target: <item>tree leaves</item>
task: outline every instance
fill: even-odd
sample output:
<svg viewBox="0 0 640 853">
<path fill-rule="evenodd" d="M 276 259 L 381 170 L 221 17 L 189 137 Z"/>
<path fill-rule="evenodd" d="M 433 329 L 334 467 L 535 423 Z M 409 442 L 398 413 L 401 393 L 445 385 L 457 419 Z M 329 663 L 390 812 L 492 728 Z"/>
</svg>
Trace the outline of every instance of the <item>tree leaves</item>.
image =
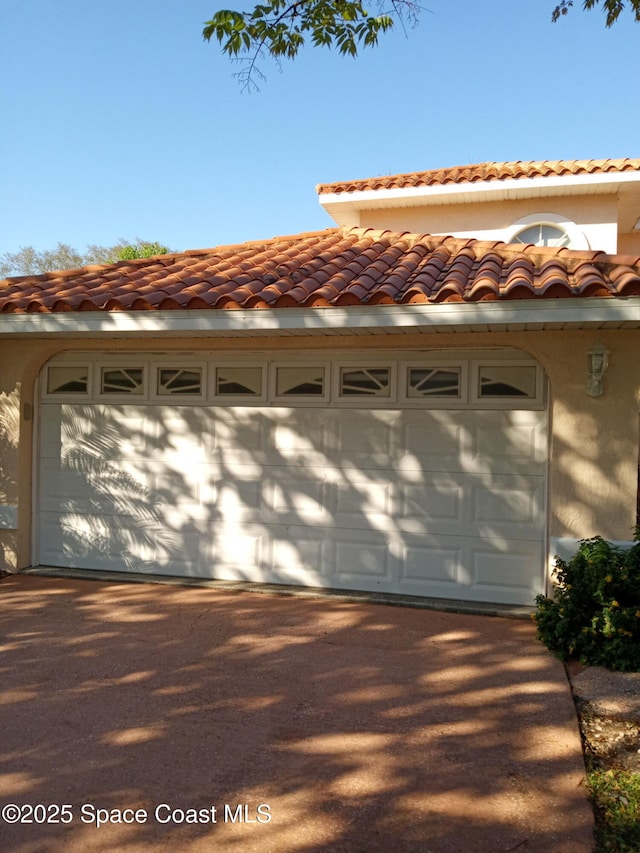
<svg viewBox="0 0 640 853">
<path fill-rule="evenodd" d="M 157 242 L 144 241 L 139 238 L 132 242 L 122 239 L 117 244 L 108 247 L 93 244 L 88 246 L 85 252 L 81 252 L 60 241 L 54 249 L 38 251 L 32 246 L 23 247 L 14 253 L 7 252 L 0 256 L 0 279 L 12 275 L 38 275 L 46 272 L 76 268 L 89 264 L 114 263 L 121 260 L 129 260 L 135 258 L 145 258 L 159 254 L 166 254 L 172 250 Z"/>
<path fill-rule="evenodd" d="M 269 56 L 279 62 L 283 59 L 294 59 L 308 39 L 314 47 L 336 48 L 340 54 L 356 57 L 361 49 L 377 46 L 380 35 L 392 29 L 395 23 L 415 25 L 420 11 L 424 11 L 416 0 L 390 0 L 389 7 L 383 5 L 385 0 L 375 0 L 379 5 L 378 14 L 371 14 L 360 0 L 270 0 L 258 3 L 251 11 L 241 12 L 226 9 L 218 11 L 204 24 L 203 36 L 206 41 L 216 40 L 226 55 L 241 63 L 242 69 L 236 74 L 244 89 L 257 89 L 256 77 L 265 79 L 257 64 L 262 59 Z M 609 28 L 618 18 L 627 5 L 632 9 L 636 21 L 640 21 L 640 0 L 583 0 L 583 9 L 588 10 L 601 6 L 606 15 L 606 24 Z M 574 0 L 561 0 L 552 11 L 552 22 L 566 15 L 574 4 Z"/>
<path fill-rule="evenodd" d="M 620 15 L 624 10 L 627 4 L 624 0 L 583 0 L 583 6 L 584 10 L 591 10 L 597 7 L 602 3 L 602 8 L 606 15 L 606 26 L 611 27 L 618 19 Z M 555 22 L 562 16 L 567 15 L 570 8 L 574 5 L 573 0 L 563 0 L 553 9 L 552 16 L 552 21 Z M 640 22 L 640 0 L 629 0 L 628 4 L 634 16 L 635 22 Z"/>
<path fill-rule="evenodd" d="M 391 0 L 391 14 L 384 12 L 372 16 L 360 0 L 295 0 L 291 3 L 280 0 L 257 4 L 251 11 L 245 13 L 229 10 L 219 10 L 203 27 L 203 37 L 208 41 L 217 40 L 225 54 L 242 62 L 243 68 L 237 75 L 245 89 L 257 88 L 255 77 L 263 78 L 256 63 L 266 55 L 277 60 L 295 58 L 308 39 L 314 47 L 336 48 L 340 54 L 356 57 L 361 48 L 372 47 L 377 44 L 379 35 L 391 29 L 396 21 L 416 23 L 418 7 L 412 0 Z"/>
</svg>

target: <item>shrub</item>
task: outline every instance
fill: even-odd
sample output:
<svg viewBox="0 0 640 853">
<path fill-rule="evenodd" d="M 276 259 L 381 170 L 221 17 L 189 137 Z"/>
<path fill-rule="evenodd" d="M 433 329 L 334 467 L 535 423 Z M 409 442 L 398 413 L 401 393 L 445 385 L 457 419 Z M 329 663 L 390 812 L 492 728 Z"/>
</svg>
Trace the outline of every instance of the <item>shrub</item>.
<svg viewBox="0 0 640 853">
<path fill-rule="evenodd" d="M 571 560 L 565 561 L 556 557 L 556 578 L 552 598 L 540 595 L 536 598 L 537 608 L 534 618 L 537 624 L 538 636 L 546 646 L 563 660 L 574 657 L 586 665 L 603 666 L 613 670 L 640 671 L 640 541 L 628 549 L 621 548 L 599 537 L 581 541 L 579 549 Z"/>
</svg>

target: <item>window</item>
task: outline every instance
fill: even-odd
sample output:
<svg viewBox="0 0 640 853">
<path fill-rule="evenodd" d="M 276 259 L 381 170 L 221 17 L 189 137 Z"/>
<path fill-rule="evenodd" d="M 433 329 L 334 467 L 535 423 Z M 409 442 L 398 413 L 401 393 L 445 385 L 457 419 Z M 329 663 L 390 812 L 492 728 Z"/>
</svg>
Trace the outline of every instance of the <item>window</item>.
<svg viewBox="0 0 640 853">
<path fill-rule="evenodd" d="M 469 349 L 426 348 L 418 351 L 377 352 L 369 363 L 366 352 L 346 352 L 336 360 L 315 353 L 279 354 L 277 361 L 259 353 L 149 353 L 146 357 L 139 352 L 97 353 L 68 353 L 50 362 L 44 370 L 40 390 L 42 397 L 58 404 L 115 402 L 119 405 L 154 405 L 171 402 L 173 406 L 255 406 L 271 404 L 314 408 L 332 404 L 339 408 L 386 409 L 394 408 L 427 409 L 535 409 L 544 406 L 545 386 L 543 369 L 525 353 L 499 348 Z"/>
<path fill-rule="evenodd" d="M 48 368 L 47 388 L 47 392 L 53 394 L 80 394 L 87 393 L 88 389 L 88 380 L 89 370 L 87 365 L 81 366 L 52 366 Z"/>
<path fill-rule="evenodd" d="M 123 394 L 142 395 L 144 390 L 143 387 L 144 371 L 142 367 L 126 368 L 102 368 L 101 377 L 101 394 Z"/>
<path fill-rule="evenodd" d="M 411 398 L 434 397 L 460 397 L 461 389 L 461 369 L 457 367 L 438 368 L 434 367 L 409 367 L 407 374 L 407 397 Z"/>
<path fill-rule="evenodd" d="M 363 396 L 390 397 L 390 370 L 387 366 L 383 368 L 342 368 L 340 372 L 340 396 Z"/>
<path fill-rule="evenodd" d="M 478 372 L 478 394 L 480 398 L 504 397 L 516 397 L 535 398 L 537 390 L 537 368 L 532 365 L 506 365 L 480 366 Z"/>
<path fill-rule="evenodd" d="M 325 392 L 325 367 L 278 367 L 276 373 L 276 393 L 277 397 L 292 396 L 323 396 Z"/>
<path fill-rule="evenodd" d="M 569 246 L 570 242 L 569 236 L 565 230 L 559 227 L 552 225 L 540 223 L 528 227 L 520 231 L 513 237 L 512 242 L 516 243 L 546 247 L 564 247 Z"/>
<path fill-rule="evenodd" d="M 232 366 L 216 368 L 216 394 L 234 396 L 262 396 L 263 375 L 261 367 L 253 367 Z"/>
<path fill-rule="evenodd" d="M 157 375 L 157 391 L 158 395 L 200 395 L 202 387 L 202 369 L 198 367 L 192 368 L 159 368 Z"/>
</svg>

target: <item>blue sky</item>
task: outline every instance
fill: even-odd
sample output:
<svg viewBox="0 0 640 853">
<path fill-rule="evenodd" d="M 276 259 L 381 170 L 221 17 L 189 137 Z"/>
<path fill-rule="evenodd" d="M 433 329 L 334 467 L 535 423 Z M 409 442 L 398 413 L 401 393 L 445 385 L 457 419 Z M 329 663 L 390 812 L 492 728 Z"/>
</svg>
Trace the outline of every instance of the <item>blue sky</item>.
<svg viewBox="0 0 640 853">
<path fill-rule="evenodd" d="M 110 245 L 120 238 L 158 240 L 179 251 L 328 227 L 333 223 L 317 203 L 316 183 L 486 161 L 640 156 L 640 28 L 627 13 L 614 28 L 606 31 L 602 12 L 581 12 L 581 1 L 556 25 L 549 23 L 554 0 L 430 0 L 417 28 L 383 37 L 380 47 L 353 60 L 328 51 L 307 48 L 297 61 L 285 63 L 281 72 L 266 60 L 261 67 L 267 78 L 258 94 L 244 95 L 233 76 L 234 66 L 201 37 L 202 24 L 221 4 L 199 0 L 111 0 L 107 3 L 76 0 L 5 0 L 0 18 L 2 129 L 0 136 L 0 183 L 3 201 L 0 222 L 0 254 L 28 245 L 44 250 L 62 241 L 82 250 L 90 243 Z"/>
</svg>

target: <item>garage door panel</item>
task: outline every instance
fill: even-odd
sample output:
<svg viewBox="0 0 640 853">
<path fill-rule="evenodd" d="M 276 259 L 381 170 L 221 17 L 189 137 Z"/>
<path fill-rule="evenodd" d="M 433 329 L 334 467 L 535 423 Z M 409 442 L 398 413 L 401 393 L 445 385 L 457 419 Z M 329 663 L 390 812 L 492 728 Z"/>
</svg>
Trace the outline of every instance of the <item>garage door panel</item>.
<svg viewBox="0 0 640 853">
<path fill-rule="evenodd" d="M 260 410 L 240 407 L 221 408 L 212 412 L 212 422 L 210 426 L 210 450 L 229 450 L 258 451 L 263 449 L 267 443 L 266 437 L 267 421 L 261 414 Z"/>
<path fill-rule="evenodd" d="M 395 485 L 389 480 L 384 480 L 381 472 L 376 480 L 367 478 L 360 472 L 359 476 L 347 476 L 343 481 L 335 485 L 335 514 L 338 526 L 352 526 L 355 522 L 360 526 L 361 520 L 365 518 L 370 520 L 375 516 L 393 517 L 394 513 L 394 495 Z"/>
<path fill-rule="evenodd" d="M 273 531 L 273 553 L 270 579 L 274 582 L 322 587 L 327 585 L 328 573 L 326 555 L 327 542 L 323 532 L 313 532 L 303 527 L 280 527 Z"/>
<path fill-rule="evenodd" d="M 341 585 L 350 581 L 359 584 L 368 581 L 378 584 L 382 581 L 387 582 L 393 582 L 394 578 L 395 561 L 389 549 L 387 541 L 382 537 L 369 536 L 365 538 L 361 536 L 349 536 L 348 532 L 343 532 L 335 536 L 333 544 L 333 578 Z"/>
<path fill-rule="evenodd" d="M 473 556 L 473 581 L 472 586 L 474 597 L 480 600 L 524 604 L 531 604 L 540 590 L 535 574 L 531 572 L 531 567 L 540 564 L 542 560 L 542 550 L 539 542 L 519 542 L 509 544 L 509 550 L 505 552 L 476 547 Z"/>
<path fill-rule="evenodd" d="M 236 521 L 253 519 L 257 513 L 262 513 L 266 505 L 265 496 L 269 490 L 269 484 L 261 479 L 237 479 L 228 481 L 222 480 L 212 485 L 212 495 L 211 506 L 214 517 L 220 520 Z"/>
<path fill-rule="evenodd" d="M 429 484 L 419 485 L 399 483 L 398 487 L 401 503 L 400 517 L 403 521 L 412 520 L 419 520 L 427 524 L 442 522 L 455 524 L 459 526 L 464 520 L 464 488 L 462 484 L 450 481 L 438 482 L 432 479 Z"/>
<path fill-rule="evenodd" d="M 481 544 L 475 536 L 467 538 L 439 536 L 425 537 L 421 544 L 415 540 L 405 545 L 401 561 L 400 588 L 408 595 L 430 595 L 500 603 L 531 604 L 540 591 L 541 579 L 535 569 L 541 565 L 542 549 L 539 542 L 519 542 L 499 540 L 492 544 Z"/>
<path fill-rule="evenodd" d="M 291 521 L 298 519 L 318 523 L 331 523 L 329 504 L 328 485 L 323 482 L 300 476 L 295 478 L 283 478 L 270 483 L 271 500 L 270 504 L 273 511 L 278 517 L 281 523 L 286 516 L 291 516 Z"/>
<path fill-rule="evenodd" d="M 160 498 L 154 494 L 150 484 L 152 478 L 133 470 L 126 470 L 98 460 L 89 460 L 89 464 L 79 464 L 77 468 L 72 464 L 61 465 L 52 460 L 43 460 L 42 467 L 43 474 L 40 501 L 41 509 L 46 512 L 60 512 L 122 514 L 147 518 L 153 515 Z"/>
<path fill-rule="evenodd" d="M 496 474 L 507 473 L 544 474 L 546 462 L 546 450 L 545 413 L 537 411 L 491 411 L 474 413 L 478 415 L 470 429 L 469 471 L 486 471 Z"/>
<path fill-rule="evenodd" d="M 140 571 L 143 564 L 148 564 L 150 571 L 183 561 L 185 536 L 175 537 L 162 526 L 121 515 L 78 513 L 41 513 L 41 526 L 44 534 L 41 561 L 48 565 L 62 565 L 107 570 Z"/>
<path fill-rule="evenodd" d="M 544 478 L 494 477 L 489 482 L 473 485 L 471 491 L 472 508 L 471 523 L 479 535 L 484 535 L 481 531 L 486 528 L 497 529 L 516 538 L 539 538 L 539 532 L 544 522 Z"/>
<path fill-rule="evenodd" d="M 41 458 L 64 459 L 90 455 L 106 460 L 120 459 L 123 453 L 127 456 L 143 455 L 149 452 L 147 415 L 138 411 L 126 413 L 102 406 L 78 406 L 66 404 L 61 406 L 48 405 L 43 406 L 43 414 L 46 424 L 46 429 L 42 430 L 41 451 Z"/>
<path fill-rule="evenodd" d="M 248 525 L 240 531 L 236 526 L 222 525 L 214 530 L 211 538 L 210 559 L 221 570 L 216 572 L 216 576 L 223 577 L 230 579 L 261 581 L 266 580 L 270 563 L 270 537 L 265 529 Z"/>
<path fill-rule="evenodd" d="M 308 457 L 317 454 L 325 455 L 331 446 L 332 429 L 333 425 L 331 420 L 323 410 L 289 409 L 280 409 L 275 410 L 271 428 L 268 434 L 269 442 L 268 447 L 287 458 Z"/>
<path fill-rule="evenodd" d="M 406 473 L 413 471 L 419 473 L 431 471 L 456 471 L 463 470 L 467 439 L 467 432 L 463 423 L 465 412 L 430 412 L 422 410 L 405 412 L 400 440 L 400 457 L 398 462 L 399 472 Z"/>
<path fill-rule="evenodd" d="M 445 547 L 416 542 L 412 545 L 403 545 L 400 563 L 400 583 L 405 590 L 412 589 L 406 594 L 432 594 L 433 586 L 436 583 L 441 590 L 444 584 L 448 590 L 448 595 L 453 595 L 457 593 L 460 586 L 464 581 L 464 549 L 459 546 Z"/>
<path fill-rule="evenodd" d="M 398 413 L 391 411 L 379 411 L 369 412 L 345 410 L 333 413 L 336 420 L 336 437 L 333 458 L 342 460 L 343 464 L 350 466 L 372 468 L 389 466 L 391 459 L 398 454 L 396 441 Z"/>
</svg>

